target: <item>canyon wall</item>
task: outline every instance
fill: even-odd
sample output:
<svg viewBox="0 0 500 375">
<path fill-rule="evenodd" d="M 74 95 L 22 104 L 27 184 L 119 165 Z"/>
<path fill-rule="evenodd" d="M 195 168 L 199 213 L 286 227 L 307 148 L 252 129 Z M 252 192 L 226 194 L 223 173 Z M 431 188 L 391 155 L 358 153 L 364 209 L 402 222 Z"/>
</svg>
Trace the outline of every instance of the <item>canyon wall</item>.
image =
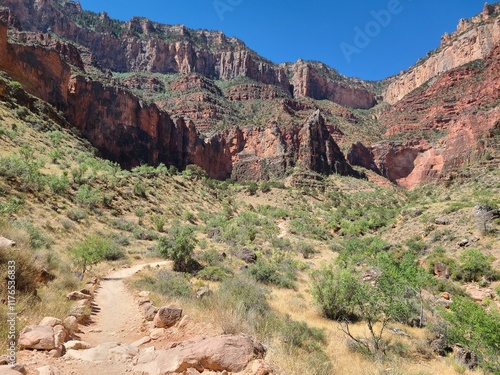
<svg viewBox="0 0 500 375">
<path fill-rule="evenodd" d="M 323 77 L 311 67 L 304 67 L 300 62 L 295 69 L 296 73 L 291 78 L 284 67 L 273 63 L 261 57 L 236 38 L 229 38 L 219 31 L 192 30 L 180 25 L 169 26 L 155 23 L 143 18 L 136 17 L 125 23 L 110 19 L 105 13 L 98 15 L 83 11 L 78 2 L 58 2 L 54 0 L 3 0 L 2 5 L 9 8 L 16 16 L 21 27 L 27 31 L 53 33 L 88 49 L 101 67 L 114 71 L 121 72 L 132 71 L 136 72 L 143 71 L 165 73 L 198 73 L 212 79 L 229 80 L 239 77 L 246 77 L 261 83 L 278 86 L 298 97 L 311 97 L 315 99 L 324 99 L 355 108 L 371 108 L 376 102 L 374 95 L 367 90 L 350 86 L 347 81 L 340 83 L 330 77 Z M 94 29 L 81 26 L 92 21 Z"/>
<path fill-rule="evenodd" d="M 482 14 L 467 20 L 462 18 L 455 32 L 442 37 L 440 46 L 427 57 L 406 71 L 399 74 L 387 88 L 384 94 L 384 100 L 391 104 L 395 104 L 405 96 L 431 79 L 447 71 L 478 59 L 484 59 L 500 41 L 500 3 L 494 6 L 486 4 Z"/>
<path fill-rule="evenodd" d="M 174 122 L 170 116 L 153 104 L 146 104 L 127 90 L 117 87 L 109 86 L 81 75 L 71 76 L 70 67 L 56 51 L 39 46 L 19 45 L 7 42 L 7 26 L 0 21 L 0 70 L 4 70 L 28 92 L 48 102 L 63 111 L 69 123 L 79 129 L 86 138 L 108 158 L 130 168 L 142 163 L 157 164 L 161 162 L 183 169 L 189 164 L 196 164 L 205 169 L 210 177 L 223 179 L 232 177 L 239 180 L 275 178 L 283 178 L 293 166 L 297 166 L 323 173 L 349 173 L 351 170 L 339 148 L 333 140 L 319 111 L 315 113 L 301 126 L 283 130 L 272 124 L 263 128 L 247 127 L 234 127 L 204 140 L 192 122 L 186 123 L 181 117 Z"/>
</svg>

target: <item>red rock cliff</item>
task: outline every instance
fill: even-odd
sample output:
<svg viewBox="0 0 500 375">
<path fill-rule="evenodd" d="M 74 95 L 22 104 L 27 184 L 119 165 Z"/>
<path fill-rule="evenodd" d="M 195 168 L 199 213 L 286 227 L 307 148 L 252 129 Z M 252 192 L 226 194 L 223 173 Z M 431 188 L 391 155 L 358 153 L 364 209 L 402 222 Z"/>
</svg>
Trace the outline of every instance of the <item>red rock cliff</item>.
<svg viewBox="0 0 500 375">
<path fill-rule="evenodd" d="M 384 100 L 393 105 L 406 95 L 429 80 L 445 72 L 477 59 L 484 59 L 500 41 L 500 3 L 494 6 L 486 4 L 482 14 L 467 20 L 462 18 L 455 33 L 443 35 L 439 48 L 431 53 L 428 57 L 411 68 L 395 77 L 385 91 Z"/>
</svg>

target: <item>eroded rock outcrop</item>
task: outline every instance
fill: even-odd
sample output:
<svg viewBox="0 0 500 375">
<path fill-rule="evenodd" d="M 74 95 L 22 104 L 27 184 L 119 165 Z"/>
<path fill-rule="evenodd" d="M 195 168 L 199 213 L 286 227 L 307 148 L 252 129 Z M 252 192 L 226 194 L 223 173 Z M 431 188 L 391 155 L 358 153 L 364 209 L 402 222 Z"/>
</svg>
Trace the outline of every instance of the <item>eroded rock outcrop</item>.
<svg viewBox="0 0 500 375">
<path fill-rule="evenodd" d="M 218 31 L 193 30 L 180 25 L 162 25 L 140 17 L 135 17 L 128 22 L 121 22 L 111 19 L 104 13 L 100 15 L 85 15 L 94 18 L 92 28 L 81 27 L 75 20 L 82 20 L 84 13 L 79 3 L 69 2 L 58 3 L 50 0 L 4 0 L 3 5 L 10 8 L 17 17 L 19 25 L 26 30 L 36 32 L 53 33 L 87 48 L 101 67 L 115 71 L 178 73 L 190 74 L 195 72 L 209 78 L 231 80 L 237 77 L 245 77 L 264 84 L 276 86 L 299 97 L 308 97 L 331 100 L 339 104 L 357 108 L 371 108 L 376 102 L 374 96 L 369 90 L 352 86 L 345 78 L 340 81 L 335 77 L 326 77 L 312 65 L 299 62 L 292 64 L 292 72 L 283 65 L 277 65 L 258 55 L 237 38 L 230 38 Z"/>
<path fill-rule="evenodd" d="M 360 88 L 354 87 L 346 82 L 341 82 L 341 79 L 347 80 L 339 76 L 336 80 L 331 77 L 333 73 L 329 72 L 322 74 L 322 70 L 326 70 L 333 71 L 333 69 L 327 67 L 323 64 L 318 68 L 306 61 L 300 60 L 290 66 L 291 76 L 290 80 L 293 88 L 294 96 L 299 98 L 304 97 L 308 97 L 320 100 L 326 99 L 341 105 L 349 107 L 367 109 L 373 107 L 377 102 L 375 95 L 367 90 Z"/>
<path fill-rule="evenodd" d="M 398 75 L 385 91 L 384 100 L 393 105 L 406 95 L 429 80 L 449 70 L 478 59 L 484 59 L 500 41 L 500 4 L 490 5 L 486 4 L 485 8 L 481 14 L 470 19 L 461 19 L 456 31 L 452 35 L 447 34 L 442 38 L 441 43 L 437 50 L 430 52 L 427 58 L 419 62 L 413 67 Z"/>
<path fill-rule="evenodd" d="M 159 350 L 140 356 L 135 367 L 136 371 L 143 371 L 150 374 L 181 373 L 191 368 L 201 371 L 224 371 L 236 373 L 242 371 L 248 366 L 250 362 L 256 359 L 262 359 L 265 353 L 265 348 L 251 337 L 244 335 L 223 335 L 223 336 L 201 339 L 179 343 L 173 346 L 169 349 Z"/>
</svg>

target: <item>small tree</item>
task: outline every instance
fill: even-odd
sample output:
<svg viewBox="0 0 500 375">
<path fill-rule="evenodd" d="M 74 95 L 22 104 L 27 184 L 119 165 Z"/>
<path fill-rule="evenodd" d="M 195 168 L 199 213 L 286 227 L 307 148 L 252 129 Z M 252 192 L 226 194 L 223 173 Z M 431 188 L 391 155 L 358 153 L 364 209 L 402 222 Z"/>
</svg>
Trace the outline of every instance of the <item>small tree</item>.
<svg viewBox="0 0 500 375">
<path fill-rule="evenodd" d="M 102 261 L 107 260 L 116 260 L 122 258 L 124 255 L 123 250 L 118 247 L 113 241 L 99 234 L 93 234 L 87 236 L 81 241 L 75 244 L 69 248 L 70 257 L 72 258 L 76 266 L 81 267 L 82 273 L 85 274 L 88 269 Z"/>
<path fill-rule="evenodd" d="M 179 223 L 174 223 L 168 231 L 168 235 L 160 238 L 158 241 L 158 249 L 161 255 L 168 259 L 174 261 L 174 271 L 188 271 L 192 262 L 192 254 L 198 241 L 196 238 L 192 227 L 178 224 Z"/>
</svg>

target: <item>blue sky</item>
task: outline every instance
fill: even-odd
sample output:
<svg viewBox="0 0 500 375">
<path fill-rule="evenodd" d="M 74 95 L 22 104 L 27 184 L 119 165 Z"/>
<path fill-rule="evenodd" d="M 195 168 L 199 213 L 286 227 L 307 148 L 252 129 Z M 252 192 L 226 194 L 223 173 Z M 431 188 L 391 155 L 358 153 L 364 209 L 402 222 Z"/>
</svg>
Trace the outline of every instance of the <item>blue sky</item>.
<svg viewBox="0 0 500 375">
<path fill-rule="evenodd" d="M 291 62 L 301 59 L 322 61 L 345 75 L 374 80 L 385 78 L 411 66 L 421 57 L 439 45 L 441 35 L 455 30 L 460 18 L 468 18 L 481 12 L 485 0 L 307 0 L 142 0 L 79 0 L 83 8 L 96 12 L 106 11 L 113 19 L 128 20 L 133 16 L 142 16 L 165 24 L 183 24 L 190 28 L 198 29 L 221 30 L 227 35 L 240 38 L 251 48 L 261 55 L 276 63 Z"/>
</svg>

